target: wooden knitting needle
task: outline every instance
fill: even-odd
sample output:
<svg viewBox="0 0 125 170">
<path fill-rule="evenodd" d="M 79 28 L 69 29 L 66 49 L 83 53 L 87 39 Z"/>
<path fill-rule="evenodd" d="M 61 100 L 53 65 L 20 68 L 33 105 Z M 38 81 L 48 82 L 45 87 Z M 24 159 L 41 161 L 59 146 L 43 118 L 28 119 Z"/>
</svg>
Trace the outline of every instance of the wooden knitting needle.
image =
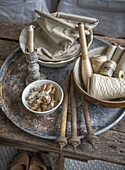
<svg viewBox="0 0 125 170">
<path fill-rule="evenodd" d="M 79 35 L 81 47 L 82 56 L 81 57 L 81 63 L 80 61 L 81 67 L 81 76 L 83 83 L 85 87 L 85 91 L 87 88 L 88 79 L 91 77 L 93 70 L 92 72 L 92 68 L 89 57 L 88 56 L 88 52 L 86 39 L 85 32 L 85 28 L 83 23 L 79 23 L 78 25 Z"/>
<path fill-rule="evenodd" d="M 81 95 L 82 106 L 84 117 L 85 118 L 85 122 L 87 130 L 87 136 L 86 140 L 91 144 L 92 144 L 93 147 L 94 145 L 93 146 L 94 142 L 94 141 L 98 140 L 98 137 L 93 134 L 93 129 L 91 123 L 91 121 L 88 109 L 87 104 L 87 103 L 83 98 Z"/>
<path fill-rule="evenodd" d="M 63 105 L 62 112 L 61 123 L 60 136 L 58 137 L 56 141 L 59 146 L 60 146 L 60 150 L 62 151 L 62 148 L 67 145 L 67 140 L 65 136 L 66 128 L 67 117 L 68 103 L 68 97 L 69 89 L 70 75 L 70 71 L 68 71 L 68 73 L 66 77 L 65 83 L 64 96 Z"/>
<path fill-rule="evenodd" d="M 70 143 L 73 147 L 75 151 L 76 149 L 76 148 L 80 143 L 81 142 L 79 138 L 78 136 L 77 138 L 77 121 L 76 108 L 75 93 L 75 88 L 73 80 L 73 76 L 71 74 L 71 138 L 69 140 L 69 145 Z"/>
</svg>

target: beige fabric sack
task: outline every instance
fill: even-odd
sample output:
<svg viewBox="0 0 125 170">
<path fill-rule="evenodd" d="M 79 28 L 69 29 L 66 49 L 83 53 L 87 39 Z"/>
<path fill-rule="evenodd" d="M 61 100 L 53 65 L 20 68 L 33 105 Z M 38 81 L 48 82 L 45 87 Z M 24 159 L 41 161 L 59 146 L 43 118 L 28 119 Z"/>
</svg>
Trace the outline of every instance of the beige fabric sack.
<svg viewBox="0 0 125 170">
<path fill-rule="evenodd" d="M 38 19 L 31 24 L 35 26 L 35 32 L 34 36 L 35 40 L 35 48 L 37 49 L 37 53 L 40 59 L 44 61 L 63 61 L 69 59 L 73 57 L 77 57 L 80 53 L 81 49 L 80 48 L 79 40 L 79 36 L 77 28 L 77 24 L 72 22 L 71 20 L 67 20 L 56 17 L 55 14 L 48 14 L 42 11 L 40 11 L 36 10 L 35 12 L 41 16 Z M 93 21 L 92 19 L 92 23 L 87 22 L 87 20 L 85 20 L 86 28 L 86 34 L 87 42 L 88 48 L 92 42 L 93 38 L 93 34 L 92 29 L 94 27 L 98 24 L 98 20 L 96 19 Z M 20 42 L 20 46 L 23 52 L 25 53 L 27 48 L 26 44 L 27 38 L 27 28 L 24 28 L 21 33 L 19 41 Z M 84 21 L 84 19 L 82 16 L 81 21 Z M 91 22 L 91 17 L 90 20 Z"/>
</svg>

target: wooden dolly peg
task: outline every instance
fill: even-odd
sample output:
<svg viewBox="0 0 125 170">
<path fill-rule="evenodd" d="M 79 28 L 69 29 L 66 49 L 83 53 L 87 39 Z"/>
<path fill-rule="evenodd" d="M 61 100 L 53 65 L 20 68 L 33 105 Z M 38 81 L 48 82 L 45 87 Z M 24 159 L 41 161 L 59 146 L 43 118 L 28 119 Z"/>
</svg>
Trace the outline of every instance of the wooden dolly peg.
<svg viewBox="0 0 125 170">
<path fill-rule="evenodd" d="M 79 138 L 78 136 L 77 138 L 77 120 L 76 107 L 76 103 L 75 98 L 76 100 L 75 95 L 75 88 L 72 74 L 71 76 L 71 138 L 69 140 L 69 145 L 70 143 L 73 147 L 75 151 L 76 149 L 76 148 L 81 142 Z"/>
<path fill-rule="evenodd" d="M 63 104 L 62 113 L 61 124 L 60 135 L 57 139 L 56 141 L 59 146 L 60 146 L 60 150 L 62 151 L 63 147 L 65 147 L 67 144 L 67 140 L 65 136 L 66 130 L 67 115 L 68 105 L 68 97 L 69 89 L 70 75 L 70 71 L 68 71 L 68 73 L 66 77 L 65 83 L 64 96 Z"/>
</svg>

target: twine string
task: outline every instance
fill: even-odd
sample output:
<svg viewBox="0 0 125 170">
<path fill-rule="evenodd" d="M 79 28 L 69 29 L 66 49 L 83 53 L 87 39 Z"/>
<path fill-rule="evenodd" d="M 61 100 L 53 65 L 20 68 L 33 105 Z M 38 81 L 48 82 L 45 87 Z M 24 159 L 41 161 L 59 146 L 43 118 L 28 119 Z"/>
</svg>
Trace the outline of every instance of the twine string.
<svg viewBox="0 0 125 170">
<path fill-rule="evenodd" d="M 104 76 L 97 74 L 93 74 L 90 80 L 91 80 L 89 88 L 89 90 L 88 90 L 90 95 L 98 99 L 107 100 L 117 99 L 118 98 L 125 97 L 125 80 L 121 80 L 117 78 L 115 78 Z"/>
</svg>

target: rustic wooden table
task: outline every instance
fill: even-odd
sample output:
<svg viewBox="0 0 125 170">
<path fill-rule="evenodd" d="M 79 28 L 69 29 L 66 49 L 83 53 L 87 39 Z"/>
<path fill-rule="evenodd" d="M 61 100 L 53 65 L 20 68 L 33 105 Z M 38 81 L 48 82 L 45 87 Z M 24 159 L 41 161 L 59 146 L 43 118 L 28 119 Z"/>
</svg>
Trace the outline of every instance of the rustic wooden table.
<svg viewBox="0 0 125 170">
<path fill-rule="evenodd" d="M 86 160 L 93 160 L 93 159 L 106 161 L 109 162 L 121 164 L 125 164 L 125 118 L 123 118 L 121 122 L 111 129 L 100 135 L 99 136 L 99 141 L 95 141 L 95 148 L 94 148 L 88 143 L 84 141 L 83 143 L 79 145 L 76 151 L 74 151 L 72 147 L 68 145 L 67 147 L 63 149 L 63 152 L 60 152 L 59 148 L 55 142 L 54 141 L 46 140 L 33 136 L 25 132 L 18 128 L 9 120 L 8 119 L 4 113 L 0 110 L 0 144 L 12 146 L 17 148 L 22 149 L 33 151 L 40 151 L 49 153 L 52 163 L 53 170 L 54 169 L 63 169 L 64 164 L 63 163 L 64 157 L 68 157 L 69 158 L 83 161 Z M 19 24 L 1 23 L 0 24 L 0 67 L 4 61 L 9 54 L 15 49 L 19 46 L 18 43 L 19 35 L 24 26 Z M 119 39 L 106 37 L 98 36 L 99 37 L 110 42 L 114 41 L 120 44 L 125 44 L 125 40 L 123 39 Z"/>
</svg>

